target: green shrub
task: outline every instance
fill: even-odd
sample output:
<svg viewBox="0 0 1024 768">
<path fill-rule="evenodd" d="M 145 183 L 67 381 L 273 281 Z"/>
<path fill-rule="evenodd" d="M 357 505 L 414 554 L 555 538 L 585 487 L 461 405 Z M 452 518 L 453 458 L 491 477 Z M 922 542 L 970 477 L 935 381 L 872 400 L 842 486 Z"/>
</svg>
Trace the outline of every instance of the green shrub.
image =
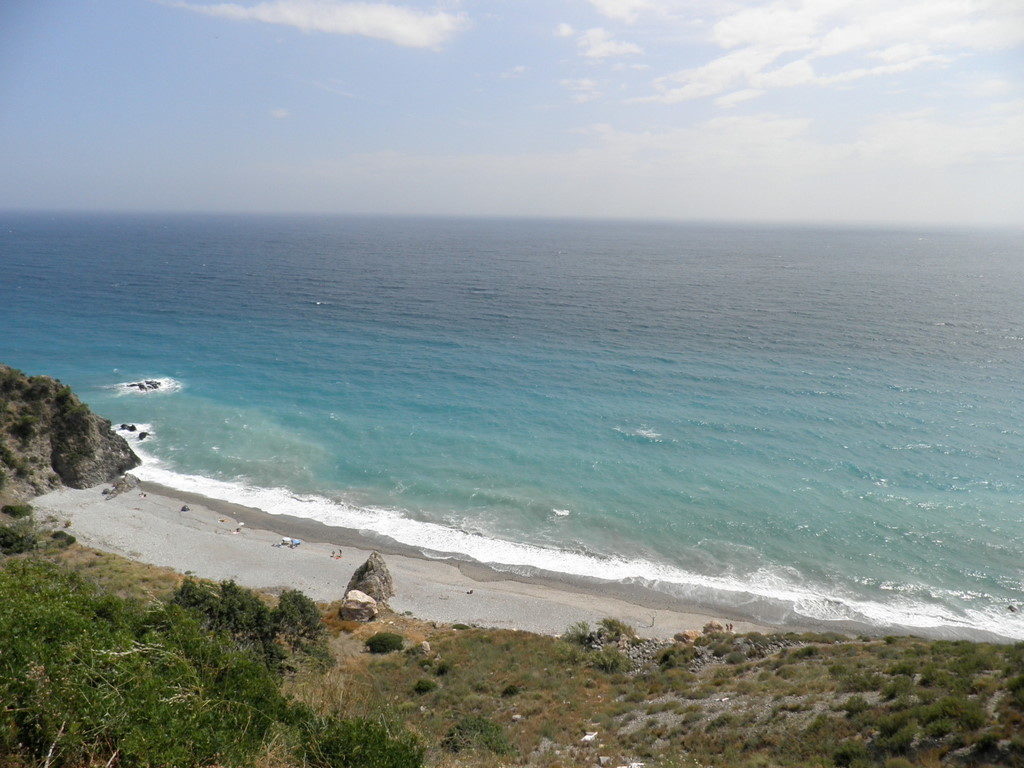
<svg viewBox="0 0 1024 768">
<path fill-rule="evenodd" d="M 1007 684 L 1007 688 L 1012 702 L 1020 709 L 1024 709 L 1024 674 L 1011 679 Z"/>
<path fill-rule="evenodd" d="M 435 675 L 439 676 L 443 676 L 448 674 L 451 670 L 451 663 L 447 661 L 443 660 L 435 664 L 434 671 Z"/>
<path fill-rule="evenodd" d="M 294 650 L 321 641 L 326 635 L 320 612 L 314 601 L 300 591 L 292 589 L 284 591 L 271 615 L 277 632 Z"/>
<path fill-rule="evenodd" d="M 76 537 L 62 530 L 52 531 L 50 537 L 52 542 L 62 549 L 72 545 L 76 542 Z"/>
<path fill-rule="evenodd" d="M 452 625 L 452 629 L 459 630 L 467 630 L 472 628 L 469 625 L 461 623 L 456 623 Z"/>
<path fill-rule="evenodd" d="M 455 753 L 470 749 L 483 749 L 501 755 L 512 753 L 512 747 L 504 731 L 500 725 L 483 716 L 477 715 L 470 715 L 462 718 L 449 730 L 441 741 L 441 745 L 445 750 Z"/>
<path fill-rule="evenodd" d="M 367 720 L 340 720 L 329 718 L 315 718 L 305 725 L 300 750 L 308 766 L 312 768 L 422 768 L 424 749 L 414 737 L 405 732 L 394 736 L 383 724 Z"/>
<path fill-rule="evenodd" d="M 417 694 L 425 694 L 437 689 L 439 685 L 435 681 L 428 679 L 419 679 L 413 687 L 413 691 Z"/>
<path fill-rule="evenodd" d="M 0 510 L 4 514 L 16 519 L 28 517 L 32 514 L 33 509 L 31 505 L 27 504 L 16 504 L 12 505 L 5 505 Z"/>
<path fill-rule="evenodd" d="M 0 762 L 6 754 L 39 764 L 54 746 L 62 765 L 103 764 L 109 758 L 123 765 L 192 767 L 216 764 L 238 766 L 250 763 L 274 725 L 286 716 L 287 706 L 279 691 L 277 679 L 254 657 L 237 649 L 224 638 L 209 634 L 192 615 L 176 606 L 147 606 L 104 594 L 75 576 L 38 561 L 13 561 L 0 568 L 0 637 L 4 637 L 0 666 Z"/>
<path fill-rule="evenodd" d="M 37 417 L 26 413 L 10 425 L 9 432 L 23 442 L 27 441 L 33 436 L 38 419 Z"/>
<path fill-rule="evenodd" d="M 0 526 L 0 553 L 7 555 L 23 554 L 35 550 L 39 543 L 39 536 L 37 527 L 31 518 L 23 518 L 7 525 Z"/>
<path fill-rule="evenodd" d="M 604 636 L 608 639 L 615 642 L 623 638 L 632 640 L 637 637 L 634 629 L 627 624 L 619 620 L 612 618 L 606 618 L 599 621 L 599 626 L 603 632 Z"/>
<path fill-rule="evenodd" d="M 870 705 L 862 696 L 857 695 L 849 697 L 841 707 L 848 715 L 853 716 L 870 709 Z"/>
<path fill-rule="evenodd" d="M 195 612 L 201 616 L 205 627 L 215 632 L 225 632 L 240 648 L 251 650 L 260 655 L 269 668 L 277 668 L 285 656 L 283 650 L 277 643 L 277 619 L 269 607 L 252 591 L 239 586 L 233 581 L 225 581 L 216 586 L 204 584 L 187 578 L 172 595 L 171 602 Z"/>
<path fill-rule="evenodd" d="M 738 651 L 734 651 L 729 653 L 725 657 L 725 661 L 730 664 L 739 664 L 746 661 L 746 655 L 743 653 Z"/>
<path fill-rule="evenodd" d="M 521 686 L 514 684 L 508 684 L 501 692 L 501 696 L 506 698 L 518 695 L 522 690 Z"/>
<path fill-rule="evenodd" d="M 845 741 L 838 746 L 833 754 L 833 761 L 836 766 L 840 766 L 846 768 L 858 761 L 864 760 L 869 757 L 869 752 L 866 746 L 862 742 L 856 741 Z"/>
<path fill-rule="evenodd" d="M 370 652 L 376 654 L 384 654 L 402 649 L 404 643 L 404 639 L 402 635 L 390 632 L 379 632 L 366 639 L 365 645 Z"/>
<path fill-rule="evenodd" d="M 589 624 L 583 620 L 570 625 L 561 638 L 568 642 L 579 645 L 588 645 L 592 634 Z"/>
<path fill-rule="evenodd" d="M 696 657 L 696 651 L 693 647 L 684 645 L 676 644 L 663 649 L 656 655 L 656 660 L 660 667 L 667 669 L 681 667 L 688 667 Z"/>
<path fill-rule="evenodd" d="M 604 672 L 611 673 L 619 673 L 627 671 L 630 667 L 630 663 L 629 659 L 616 649 L 610 648 L 606 648 L 593 653 L 590 659 L 590 665 Z"/>
<path fill-rule="evenodd" d="M 916 722 L 911 721 L 902 726 L 901 728 L 890 735 L 878 737 L 875 742 L 875 746 L 882 751 L 894 754 L 904 754 L 908 752 L 918 732 L 918 727 Z"/>
</svg>

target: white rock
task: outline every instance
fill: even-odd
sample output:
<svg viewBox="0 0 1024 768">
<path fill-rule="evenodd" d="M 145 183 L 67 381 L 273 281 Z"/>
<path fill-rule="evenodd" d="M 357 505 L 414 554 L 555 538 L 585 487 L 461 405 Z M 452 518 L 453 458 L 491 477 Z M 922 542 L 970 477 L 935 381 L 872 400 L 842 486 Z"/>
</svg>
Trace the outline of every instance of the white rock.
<svg viewBox="0 0 1024 768">
<path fill-rule="evenodd" d="M 369 622 L 376 618 L 378 612 L 377 601 L 373 598 L 358 590 L 349 590 L 339 610 L 339 616 L 342 620 L 351 621 Z"/>
</svg>

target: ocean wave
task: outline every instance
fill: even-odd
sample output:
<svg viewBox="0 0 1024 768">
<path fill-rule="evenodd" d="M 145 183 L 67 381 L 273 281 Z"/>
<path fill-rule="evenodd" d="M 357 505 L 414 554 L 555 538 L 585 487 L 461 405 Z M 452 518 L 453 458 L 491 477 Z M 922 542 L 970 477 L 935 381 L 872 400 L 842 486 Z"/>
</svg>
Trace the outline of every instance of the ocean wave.
<svg viewBox="0 0 1024 768">
<path fill-rule="evenodd" d="M 614 427 L 613 430 L 628 437 L 633 437 L 652 442 L 663 442 L 663 435 L 650 428 L 645 426 L 641 426 L 636 428 L 632 428 Z"/>
<path fill-rule="evenodd" d="M 149 377 L 130 381 L 117 383 L 111 387 L 120 394 L 148 395 L 157 394 L 167 394 L 177 392 L 184 388 L 184 384 L 180 381 L 170 377 Z M 140 384 L 147 385 L 155 383 L 156 387 L 139 386 Z"/>
<path fill-rule="evenodd" d="M 136 438 L 132 445 L 144 463 L 133 471 L 139 478 L 184 491 L 263 510 L 270 514 L 308 518 L 328 525 L 381 535 L 436 559 L 471 559 L 501 570 L 525 574 L 539 571 L 639 586 L 690 601 L 744 614 L 758 621 L 777 624 L 851 623 L 876 629 L 937 632 L 950 636 L 968 636 L 983 630 L 1006 638 L 1024 639 L 1024 617 L 994 606 L 958 612 L 948 607 L 897 594 L 885 602 L 869 600 L 853 594 L 839 594 L 800 580 L 799 575 L 782 569 L 763 568 L 743 576 L 719 576 L 694 573 L 671 565 L 647 560 L 598 555 L 503 540 L 426 521 L 413 519 L 394 509 L 358 506 L 314 494 L 297 494 L 285 488 L 267 488 L 233 480 L 224 480 L 176 472 L 141 446 Z"/>
</svg>

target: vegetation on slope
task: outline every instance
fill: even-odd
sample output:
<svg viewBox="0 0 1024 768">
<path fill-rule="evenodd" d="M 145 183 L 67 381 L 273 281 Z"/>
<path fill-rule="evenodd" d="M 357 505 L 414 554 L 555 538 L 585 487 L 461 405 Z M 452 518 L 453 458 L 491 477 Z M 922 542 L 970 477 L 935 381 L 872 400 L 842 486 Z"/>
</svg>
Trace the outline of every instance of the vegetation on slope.
<svg viewBox="0 0 1024 768">
<path fill-rule="evenodd" d="M 199 613 L 172 602 L 143 603 L 110 595 L 56 565 L 35 559 L 11 559 L 0 570 L 0 748 L 0 764 L 16 766 L 252 766 L 260 761 L 283 766 L 290 757 L 296 765 L 378 768 L 419 768 L 422 751 L 410 736 L 392 735 L 381 723 L 340 719 L 288 699 L 281 691 L 281 679 L 264 655 L 241 647 L 230 631 L 209 631 Z M 276 629 L 287 633 L 278 613 Z"/>
<path fill-rule="evenodd" d="M 907 768 L 1024 766 L 1024 646 L 898 638 L 854 638 L 828 634 L 736 635 L 711 630 L 691 644 L 652 644 L 612 619 L 594 630 L 577 625 L 562 638 L 432 623 L 388 613 L 369 625 L 340 621 L 331 607 L 316 607 L 298 592 L 274 598 L 228 584 L 212 585 L 73 545 L 8 559 L 0 572 L 0 765 L 29 766 L 158 765 L 295 767 L 360 765 L 370 768 L 541 766 L 594 766 L 605 755 L 613 766 L 644 760 L 649 768 L 791 766 Z"/>
</svg>

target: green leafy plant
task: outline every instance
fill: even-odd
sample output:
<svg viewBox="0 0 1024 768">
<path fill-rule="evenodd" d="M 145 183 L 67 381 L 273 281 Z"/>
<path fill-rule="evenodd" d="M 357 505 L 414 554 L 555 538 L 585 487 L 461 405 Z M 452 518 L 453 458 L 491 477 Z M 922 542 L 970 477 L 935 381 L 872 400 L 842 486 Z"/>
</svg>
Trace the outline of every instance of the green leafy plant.
<svg viewBox="0 0 1024 768">
<path fill-rule="evenodd" d="M 389 632 L 380 632 L 371 636 L 365 640 L 365 645 L 370 652 L 376 654 L 384 654 L 401 650 L 404 644 L 404 638 L 400 634 Z"/>
</svg>

